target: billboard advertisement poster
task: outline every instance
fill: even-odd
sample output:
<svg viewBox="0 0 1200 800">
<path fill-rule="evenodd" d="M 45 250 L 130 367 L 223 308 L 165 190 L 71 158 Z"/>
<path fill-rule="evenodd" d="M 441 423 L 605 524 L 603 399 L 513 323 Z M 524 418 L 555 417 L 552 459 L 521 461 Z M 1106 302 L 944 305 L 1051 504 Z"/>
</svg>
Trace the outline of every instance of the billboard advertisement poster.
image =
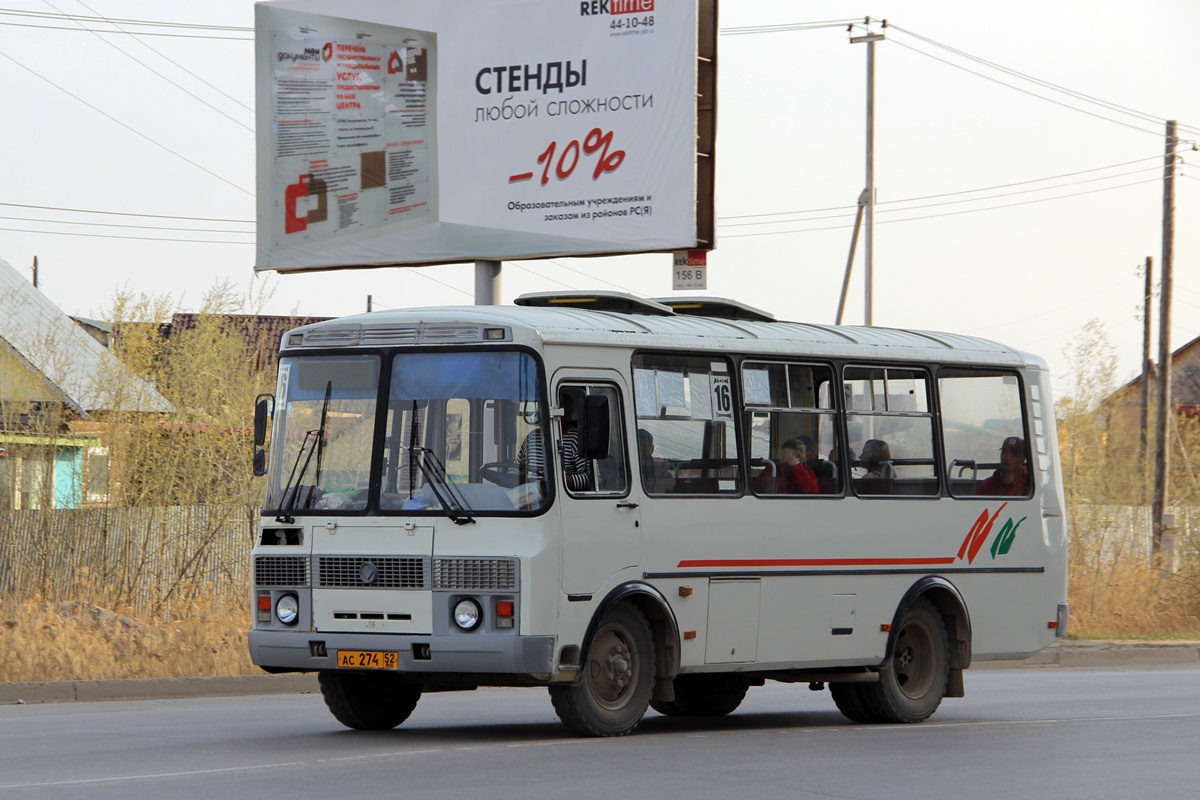
<svg viewBox="0 0 1200 800">
<path fill-rule="evenodd" d="M 257 177 L 257 269 L 285 271 L 675 250 L 696 247 L 696 74 L 697 16 L 695 0 L 463 0 L 435 4 L 422 0 L 279 0 L 256 4 Z"/>
</svg>

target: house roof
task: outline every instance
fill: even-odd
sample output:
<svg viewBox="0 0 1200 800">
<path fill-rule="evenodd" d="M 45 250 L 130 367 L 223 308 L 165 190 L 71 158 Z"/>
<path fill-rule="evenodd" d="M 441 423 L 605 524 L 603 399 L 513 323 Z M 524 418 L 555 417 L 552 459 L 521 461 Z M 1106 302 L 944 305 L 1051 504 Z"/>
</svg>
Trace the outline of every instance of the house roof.
<svg viewBox="0 0 1200 800">
<path fill-rule="evenodd" d="M 166 412 L 172 410 L 172 405 L 149 384 L 121 365 L 114 355 L 94 339 L 4 260 L 0 259 L 0 345 L 20 363 L 47 383 L 57 395 L 51 399 L 63 402 L 85 417 L 91 411 L 127 411 Z"/>
<path fill-rule="evenodd" d="M 1200 405 L 1200 337 L 1196 337 L 1171 353 L 1171 393 L 1173 405 L 1190 407 Z M 1127 397 L 1140 389 L 1145 375 L 1139 374 L 1130 381 L 1117 389 L 1108 397 L 1108 402 L 1122 404 L 1139 402 Z M 1156 377 L 1152 374 L 1152 382 L 1156 382 Z"/>
</svg>

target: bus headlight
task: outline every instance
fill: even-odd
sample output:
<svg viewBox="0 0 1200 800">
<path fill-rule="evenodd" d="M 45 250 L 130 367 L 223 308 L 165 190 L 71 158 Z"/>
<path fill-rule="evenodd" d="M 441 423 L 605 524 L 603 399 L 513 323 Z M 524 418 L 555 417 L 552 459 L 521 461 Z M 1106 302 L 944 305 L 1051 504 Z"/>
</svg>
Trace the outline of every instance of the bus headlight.
<svg viewBox="0 0 1200 800">
<path fill-rule="evenodd" d="M 295 625 L 299 617 L 299 605 L 297 596 L 291 593 L 280 596 L 275 605 L 275 613 L 278 620 L 285 625 Z"/>
<path fill-rule="evenodd" d="M 453 612 L 453 619 L 456 626 L 463 631 L 473 631 L 479 626 L 482 617 L 480 605 L 474 599 L 464 598 L 455 605 Z"/>
</svg>

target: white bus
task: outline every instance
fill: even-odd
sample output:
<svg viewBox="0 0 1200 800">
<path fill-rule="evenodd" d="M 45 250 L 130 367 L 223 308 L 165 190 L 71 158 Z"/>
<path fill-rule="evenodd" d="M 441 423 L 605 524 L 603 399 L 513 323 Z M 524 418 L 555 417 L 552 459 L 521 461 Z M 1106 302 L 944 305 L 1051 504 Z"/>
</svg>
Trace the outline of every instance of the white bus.
<svg viewBox="0 0 1200 800">
<path fill-rule="evenodd" d="M 919 722 L 964 690 L 963 672 L 975 661 L 1026 658 L 1066 633 L 1066 545 L 1062 487 L 1047 367 L 1042 359 L 985 340 L 952 334 L 783 322 L 738 302 L 706 298 L 641 299 L 618 293 L 525 294 L 512 306 L 443 307 L 378 312 L 304 326 L 283 335 L 277 391 L 256 406 L 256 473 L 267 475 L 267 497 L 253 552 L 251 656 L 267 672 L 315 671 L 331 713 L 351 729 L 389 729 L 405 721 L 423 693 L 491 686 L 547 686 L 559 719 L 581 736 L 614 736 L 634 731 L 648 708 L 673 716 L 724 716 L 767 679 L 825 689 L 845 716 L 857 722 Z"/>
</svg>

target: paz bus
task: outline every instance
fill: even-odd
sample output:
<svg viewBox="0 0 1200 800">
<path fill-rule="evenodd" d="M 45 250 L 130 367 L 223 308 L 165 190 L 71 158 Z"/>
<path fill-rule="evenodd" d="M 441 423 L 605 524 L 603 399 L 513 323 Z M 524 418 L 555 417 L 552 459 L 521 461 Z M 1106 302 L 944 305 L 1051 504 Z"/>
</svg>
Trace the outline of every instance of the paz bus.
<svg viewBox="0 0 1200 800">
<path fill-rule="evenodd" d="M 668 716 L 701 717 L 733 713 L 750 689 L 769 680 L 828 690 L 837 708 L 853 722 L 914 723 L 930 717 L 944 699 L 964 696 L 964 673 L 973 662 L 1028 657 L 1066 633 L 1066 547 L 1062 484 L 1047 367 L 1042 359 L 989 341 L 955 334 L 786 322 L 737 301 L 709 298 L 642 299 L 621 292 L 523 294 L 512 306 L 441 307 L 376 312 L 306 325 L 283 334 L 276 393 L 259 398 L 255 412 L 255 473 L 266 476 L 266 498 L 253 549 L 251 657 L 267 672 L 316 672 L 324 699 L 338 722 L 355 729 L 391 729 L 409 717 L 423 693 L 491 686 L 545 686 L 561 722 L 580 736 L 618 736 L 633 732 L 649 708 Z"/>
</svg>

